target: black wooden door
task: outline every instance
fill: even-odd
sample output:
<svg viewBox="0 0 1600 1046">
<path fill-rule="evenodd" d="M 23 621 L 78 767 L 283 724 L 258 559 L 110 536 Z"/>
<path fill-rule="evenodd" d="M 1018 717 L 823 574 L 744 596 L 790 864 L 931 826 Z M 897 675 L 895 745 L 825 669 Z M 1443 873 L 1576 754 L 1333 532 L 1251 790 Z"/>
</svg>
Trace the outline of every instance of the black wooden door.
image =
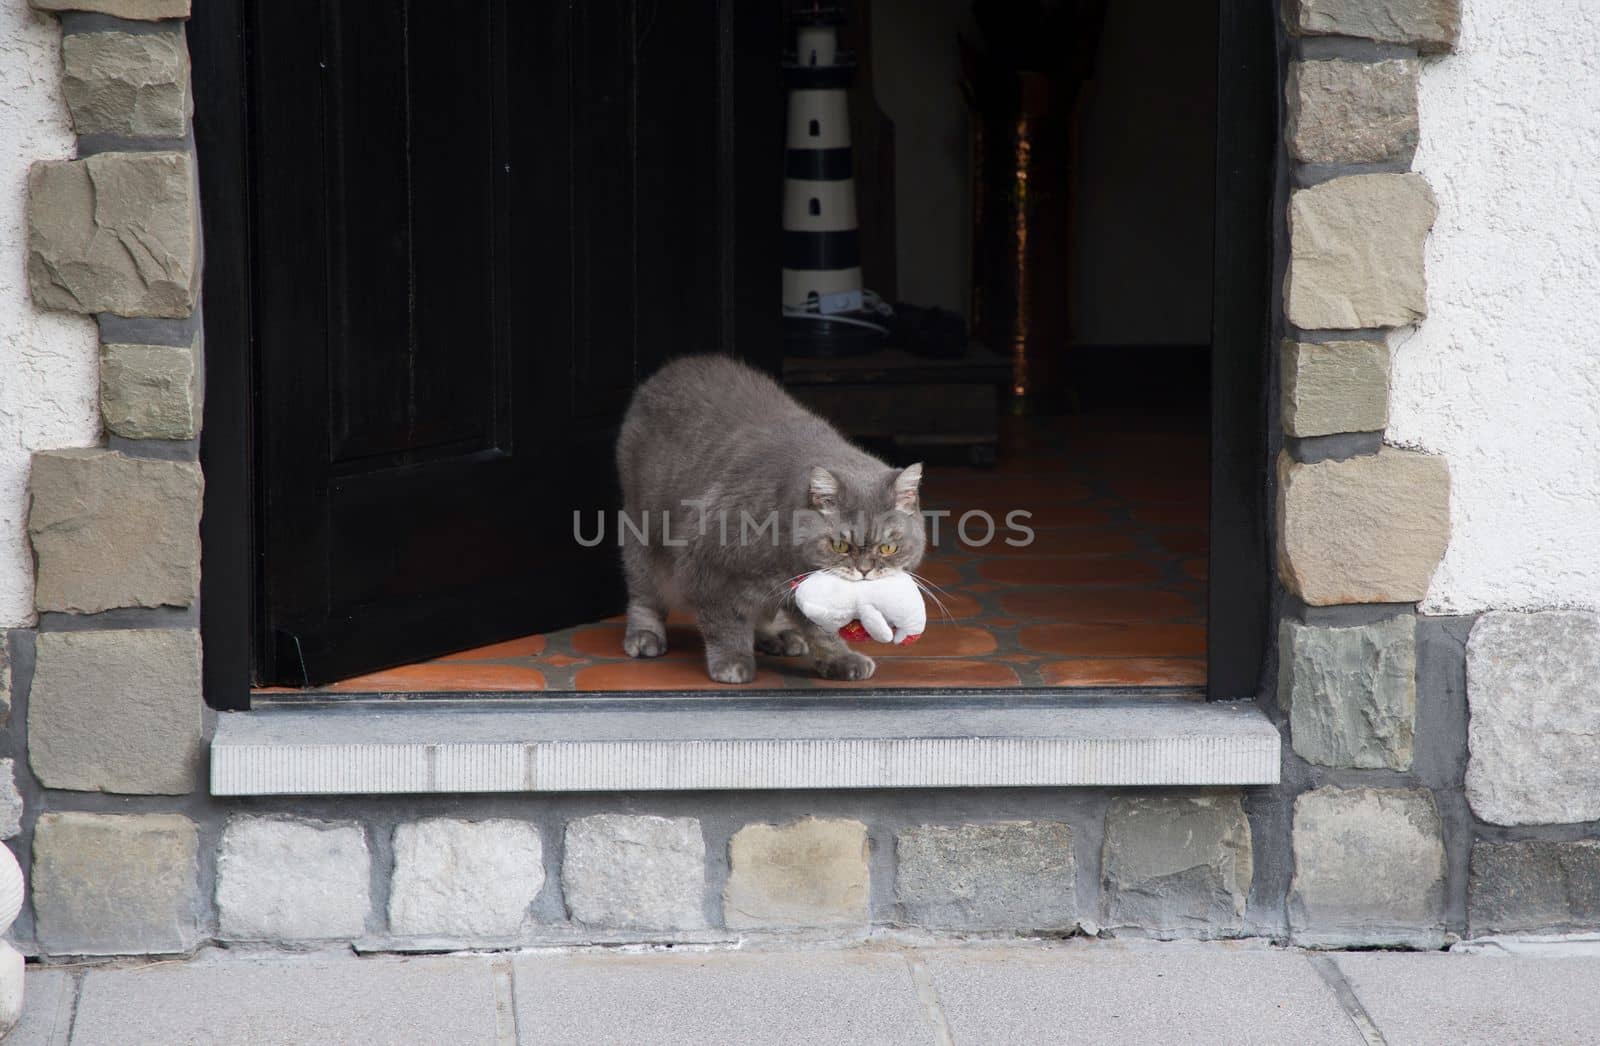
<svg viewBox="0 0 1600 1046">
<path fill-rule="evenodd" d="M 763 272 L 763 251 L 776 258 L 777 175 L 755 180 L 764 158 L 776 172 L 779 126 L 733 147 L 731 78 L 744 62 L 751 105 L 779 106 L 774 59 L 769 90 L 752 60 L 779 47 L 776 15 L 737 13 L 734 5 L 478 0 L 445 5 L 411 0 L 276 0 L 254 6 L 252 62 L 258 505 L 258 662 L 261 681 L 306 685 L 613 613 L 622 605 L 613 544 L 586 549 L 574 539 L 574 512 L 590 521 L 616 503 L 611 450 L 618 418 L 637 379 L 673 354 L 719 348 L 758 357 L 775 338 L 776 260 Z"/>
</svg>

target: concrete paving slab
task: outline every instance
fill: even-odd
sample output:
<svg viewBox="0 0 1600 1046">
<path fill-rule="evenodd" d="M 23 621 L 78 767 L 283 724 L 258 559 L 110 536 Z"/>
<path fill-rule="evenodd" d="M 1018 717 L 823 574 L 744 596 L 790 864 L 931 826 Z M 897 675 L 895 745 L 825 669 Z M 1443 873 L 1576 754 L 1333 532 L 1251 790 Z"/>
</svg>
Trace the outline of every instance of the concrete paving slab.
<svg viewBox="0 0 1600 1046">
<path fill-rule="evenodd" d="M 1007 947 L 926 950 L 916 954 L 927 968 L 955 1043 L 1058 1044 L 1065 1042 L 1120 1043 L 1181 1042 L 1225 1046 L 1300 1044 L 1362 1044 L 1363 1040 L 1331 990 L 1303 955 L 1257 944 L 1219 945 L 1073 941 L 1033 948 Z"/>
<path fill-rule="evenodd" d="M 1488 1044 L 1594 1044 L 1600 1037 L 1600 957 L 1539 958 L 1497 955 L 1357 953 L 1337 955 L 1334 960 L 1389 1046 Z"/>
<path fill-rule="evenodd" d="M 22 1019 L 9 1035 L 4 1038 L 5 1046 L 67 1046 L 71 1023 L 75 988 L 71 972 L 60 969 L 29 967 L 25 981 Z"/>
<path fill-rule="evenodd" d="M 840 952 L 525 955 L 515 961 L 519 1041 L 540 1046 L 649 1043 L 653 1045 L 737 1043 L 743 1046 L 791 1046 L 798 1043 L 854 1044 L 933 1044 L 938 1040 L 921 1006 L 909 964 L 900 954 L 844 950 Z"/>
<path fill-rule="evenodd" d="M 493 966 L 486 958 L 303 958 L 274 956 L 258 958 L 224 958 L 185 964 L 155 965 L 85 973 L 71 1042 L 76 1046 L 163 1046 L 230 1044 L 265 1046 L 316 1044 L 495 1044 L 509 1038 L 509 1013 L 497 1020 Z"/>
</svg>

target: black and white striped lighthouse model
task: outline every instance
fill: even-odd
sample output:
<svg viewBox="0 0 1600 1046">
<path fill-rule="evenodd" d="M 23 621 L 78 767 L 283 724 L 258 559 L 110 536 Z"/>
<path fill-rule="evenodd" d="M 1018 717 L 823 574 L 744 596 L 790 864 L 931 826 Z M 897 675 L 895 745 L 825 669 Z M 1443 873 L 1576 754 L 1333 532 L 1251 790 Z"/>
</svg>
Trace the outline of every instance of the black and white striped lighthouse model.
<svg viewBox="0 0 1600 1046">
<path fill-rule="evenodd" d="M 863 285 L 847 94 L 855 69 L 852 57 L 838 49 L 837 26 L 844 20 L 838 7 L 814 5 L 796 15 L 797 43 L 793 59 L 786 64 L 788 111 L 783 222 L 784 241 L 782 283 L 786 348 L 791 354 L 816 356 L 843 355 L 872 351 L 888 332 L 882 322 L 887 310 Z"/>
</svg>

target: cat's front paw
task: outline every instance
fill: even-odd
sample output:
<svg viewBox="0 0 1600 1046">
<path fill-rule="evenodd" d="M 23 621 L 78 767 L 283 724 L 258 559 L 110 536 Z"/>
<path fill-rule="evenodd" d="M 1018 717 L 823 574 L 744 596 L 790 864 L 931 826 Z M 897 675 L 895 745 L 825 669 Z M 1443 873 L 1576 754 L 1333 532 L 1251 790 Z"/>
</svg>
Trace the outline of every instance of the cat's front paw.
<svg viewBox="0 0 1600 1046">
<path fill-rule="evenodd" d="M 875 672 L 875 663 L 872 658 L 849 650 L 841 654 L 817 661 L 817 670 L 823 678 L 835 680 L 857 681 L 869 679 Z"/>
<path fill-rule="evenodd" d="M 665 635 L 643 628 L 629 628 L 625 633 L 623 644 L 624 651 L 628 656 L 636 658 L 648 658 L 660 656 L 667 652 L 667 644 Z"/>
<path fill-rule="evenodd" d="M 727 684 L 743 684 L 751 682 L 755 678 L 756 670 L 755 657 L 749 653 L 735 655 L 719 655 L 708 658 L 708 673 L 714 681 Z"/>
<path fill-rule="evenodd" d="M 757 649 L 762 653 L 774 656 L 798 656 L 808 653 L 808 647 L 804 638 L 799 631 L 792 629 L 774 633 L 757 633 L 755 641 Z"/>
</svg>

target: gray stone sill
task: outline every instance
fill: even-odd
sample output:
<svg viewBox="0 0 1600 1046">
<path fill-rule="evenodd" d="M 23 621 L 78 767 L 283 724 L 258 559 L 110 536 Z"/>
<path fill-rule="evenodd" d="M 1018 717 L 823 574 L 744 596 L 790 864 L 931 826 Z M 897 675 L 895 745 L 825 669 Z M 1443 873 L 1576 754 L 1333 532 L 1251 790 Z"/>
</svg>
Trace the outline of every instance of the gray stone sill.
<svg viewBox="0 0 1600 1046">
<path fill-rule="evenodd" d="M 496 702 L 405 701 L 290 703 L 219 715 L 211 752 L 212 795 L 271 795 L 994 787 L 1262 785 L 1279 782 L 1279 732 L 1252 702 L 1214 704 L 1155 696 L 1094 699 L 1057 694 L 852 695 L 541 697 Z"/>
</svg>

